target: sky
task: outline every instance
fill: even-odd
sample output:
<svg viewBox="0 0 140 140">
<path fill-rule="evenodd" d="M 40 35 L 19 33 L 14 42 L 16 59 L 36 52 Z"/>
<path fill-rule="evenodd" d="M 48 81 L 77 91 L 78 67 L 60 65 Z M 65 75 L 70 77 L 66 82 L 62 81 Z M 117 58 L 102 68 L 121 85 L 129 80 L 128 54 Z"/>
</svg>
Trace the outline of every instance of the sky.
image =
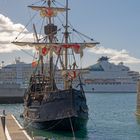
<svg viewBox="0 0 140 140">
<path fill-rule="evenodd" d="M 69 0 L 69 6 L 71 10 L 69 12 L 69 20 L 73 27 L 82 33 L 101 43 L 95 48 L 86 50 L 82 59 L 83 68 L 96 63 L 97 59 L 103 56 L 108 56 L 111 62 L 117 64 L 120 62 L 124 62 L 124 64 L 128 66 L 133 70 L 140 71 L 140 10 L 140 0 L 80 0 Z M 29 55 L 21 50 L 18 46 L 11 45 L 11 41 L 14 41 L 16 36 L 18 36 L 19 32 L 24 31 L 22 35 L 25 36 L 26 34 L 26 40 L 30 40 L 32 35 L 27 26 L 26 30 L 25 28 L 31 16 L 31 12 L 27 6 L 33 3 L 39 2 L 36 0 L 1 0 L 0 3 L 0 62 L 4 60 L 5 64 L 13 63 L 15 58 L 20 57 L 22 62 L 23 61 L 28 63 L 32 61 L 32 50 L 27 50 L 31 55 Z M 65 0 L 58 1 L 63 3 Z"/>
</svg>

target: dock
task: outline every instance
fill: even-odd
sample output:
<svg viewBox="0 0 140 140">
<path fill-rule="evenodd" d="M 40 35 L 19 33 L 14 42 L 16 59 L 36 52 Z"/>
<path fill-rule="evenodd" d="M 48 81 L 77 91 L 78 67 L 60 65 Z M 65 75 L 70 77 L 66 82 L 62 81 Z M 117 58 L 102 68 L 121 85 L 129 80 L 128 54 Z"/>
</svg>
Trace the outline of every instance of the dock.
<svg viewBox="0 0 140 140">
<path fill-rule="evenodd" d="M 0 140 L 6 140 L 6 138 L 4 130 L 2 123 L 2 121 L 0 121 Z"/>
<path fill-rule="evenodd" d="M 14 116 L 10 114 L 9 114 L 5 116 L 1 115 L 3 116 L 1 116 L 0 127 L 0 140 L 32 140 L 32 139 L 23 128 L 18 122 Z M 5 119 L 3 122 L 4 116 L 5 118 Z M 6 125 L 3 125 L 4 124 Z"/>
</svg>

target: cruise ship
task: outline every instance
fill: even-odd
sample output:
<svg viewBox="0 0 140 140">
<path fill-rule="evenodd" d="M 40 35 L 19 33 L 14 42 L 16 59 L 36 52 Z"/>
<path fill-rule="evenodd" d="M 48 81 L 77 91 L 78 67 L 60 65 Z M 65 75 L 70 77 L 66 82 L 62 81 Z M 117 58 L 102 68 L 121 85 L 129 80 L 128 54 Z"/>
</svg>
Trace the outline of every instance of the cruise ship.
<svg viewBox="0 0 140 140">
<path fill-rule="evenodd" d="M 33 68 L 31 63 L 29 64 L 25 63 L 20 61 L 20 57 L 16 58 L 14 63 L 5 66 L 3 60 L 2 62 L 0 70 L 0 104 L 7 103 L 21 103 L 23 102 L 23 98 L 26 88 L 27 90 L 27 84 L 28 86 L 29 80 L 31 75 L 35 69 L 36 68 Z M 46 68 L 47 70 L 47 67 Z"/>
<path fill-rule="evenodd" d="M 105 93 L 136 93 L 137 87 L 137 82 L 139 78 L 140 77 L 139 72 L 133 71 L 131 71 L 129 67 L 125 66 L 124 66 L 123 62 L 121 62 L 117 65 L 109 62 L 109 58 L 107 57 L 102 56 L 102 57 L 98 59 L 97 63 L 93 65 L 88 67 L 86 71 L 83 71 L 84 75 L 84 81 L 85 87 L 84 87 L 86 92 Z"/>
<path fill-rule="evenodd" d="M 4 66 L 4 62 L 3 61 L 0 70 L 0 104 L 7 103 L 22 103 L 23 101 L 24 91 L 25 93 L 26 87 L 26 81 L 28 81 L 28 75 L 32 74 L 31 73 L 31 70 L 32 68 L 30 64 L 25 64 L 24 62 L 20 62 L 20 59 L 18 58 L 16 58 L 14 63 Z"/>
</svg>

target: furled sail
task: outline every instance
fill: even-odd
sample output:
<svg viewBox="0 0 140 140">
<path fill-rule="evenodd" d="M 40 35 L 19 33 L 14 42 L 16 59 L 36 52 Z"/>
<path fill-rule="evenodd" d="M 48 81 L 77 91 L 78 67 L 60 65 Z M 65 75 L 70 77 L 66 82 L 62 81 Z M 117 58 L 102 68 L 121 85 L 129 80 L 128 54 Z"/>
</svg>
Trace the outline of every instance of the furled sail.
<svg viewBox="0 0 140 140">
<path fill-rule="evenodd" d="M 57 16 L 58 13 L 65 12 L 66 10 L 66 8 L 50 7 L 40 6 L 27 6 L 29 7 L 33 9 L 33 10 L 40 11 L 40 15 L 43 17 L 53 17 Z"/>
<path fill-rule="evenodd" d="M 42 55 L 46 55 L 50 52 L 48 51 L 53 51 L 54 53 L 58 55 L 62 53 L 62 52 L 65 48 L 70 49 L 72 49 L 76 54 L 80 54 L 82 58 L 83 50 L 83 49 L 87 48 L 91 48 L 97 46 L 95 45 L 99 44 L 98 42 L 90 43 L 71 43 L 67 44 L 63 43 L 45 43 L 29 42 L 12 42 L 13 44 L 21 46 L 26 46 L 35 47 L 37 50 L 42 49 Z"/>
<path fill-rule="evenodd" d="M 39 48 L 49 47 L 56 46 L 54 47 L 62 46 L 64 48 L 71 48 L 75 47 L 76 48 L 80 46 L 84 46 L 82 47 L 87 48 L 85 47 L 90 48 L 97 46 L 95 45 L 100 44 L 98 42 L 94 42 L 88 43 L 84 42 L 86 43 L 71 43 L 67 44 L 63 43 L 51 43 L 41 42 L 43 43 L 39 42 L 41 43 L 33 42 L 19 42 L 16 41 L 12 42 L 12 43 L 19 46 L 27 46 L 27 45 L 31 47 L 41 47 Z"/>
</svg>

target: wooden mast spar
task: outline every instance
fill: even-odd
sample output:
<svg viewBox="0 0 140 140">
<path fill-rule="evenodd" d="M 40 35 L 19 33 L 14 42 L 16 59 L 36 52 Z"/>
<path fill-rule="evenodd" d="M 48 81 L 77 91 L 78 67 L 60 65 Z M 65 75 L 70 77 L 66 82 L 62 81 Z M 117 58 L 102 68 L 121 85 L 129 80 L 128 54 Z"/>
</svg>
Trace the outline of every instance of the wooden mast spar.
<svg viewBox="0 0 140 140">
<path fill-rule="evenodd" d="M 49 73 L 50 73 L 50 82 L 51 82 L 51 86 L 53 91 L 54 86 L 53 85 L 55 84 L 53 83 L 54 79 L 53 79 L 53 76 L 54 74 L 53 74 L 53 53 L 50 47 L 50 53 L 49 53 L 50 58 L 49 59 L 50 59 L 49 61 L 50 61 L 50 68 L 49 68 Z M 53 33 L 51 32 L 51 29 L 49 29 L 50 31 L 48 35 L 49 38 L 49 42 L 51 44 L 53 42 L 53 38 L 54 36 L 53 36 Z M 51 25 L 53 23 L 51 22 L 51 16 L 48 17 L 49 23 L 48 25 Z M 51 7 L 51 0 L 48 0 L 48 6 L 50 8 Z M 50 46 L 51 47 L 51 46 Z"/>
<path fill-rule="evenodd" d="M 68 29 L 68 0 L 66 0 L 66 19 L 65 32 L 64 34 L 65 38 L 65 44 L 69 45 L 68 44 L 68 38 L 69 34 Z M 64 54 L 65 62 L 64 60 L 65 71 L 67 71 L 68 61 L 68 50 L 66 46 Z M 67 73 L 64 81 L 64 88 L 67 89 L 68 87 L 68 78 Z"/>
</svg>

